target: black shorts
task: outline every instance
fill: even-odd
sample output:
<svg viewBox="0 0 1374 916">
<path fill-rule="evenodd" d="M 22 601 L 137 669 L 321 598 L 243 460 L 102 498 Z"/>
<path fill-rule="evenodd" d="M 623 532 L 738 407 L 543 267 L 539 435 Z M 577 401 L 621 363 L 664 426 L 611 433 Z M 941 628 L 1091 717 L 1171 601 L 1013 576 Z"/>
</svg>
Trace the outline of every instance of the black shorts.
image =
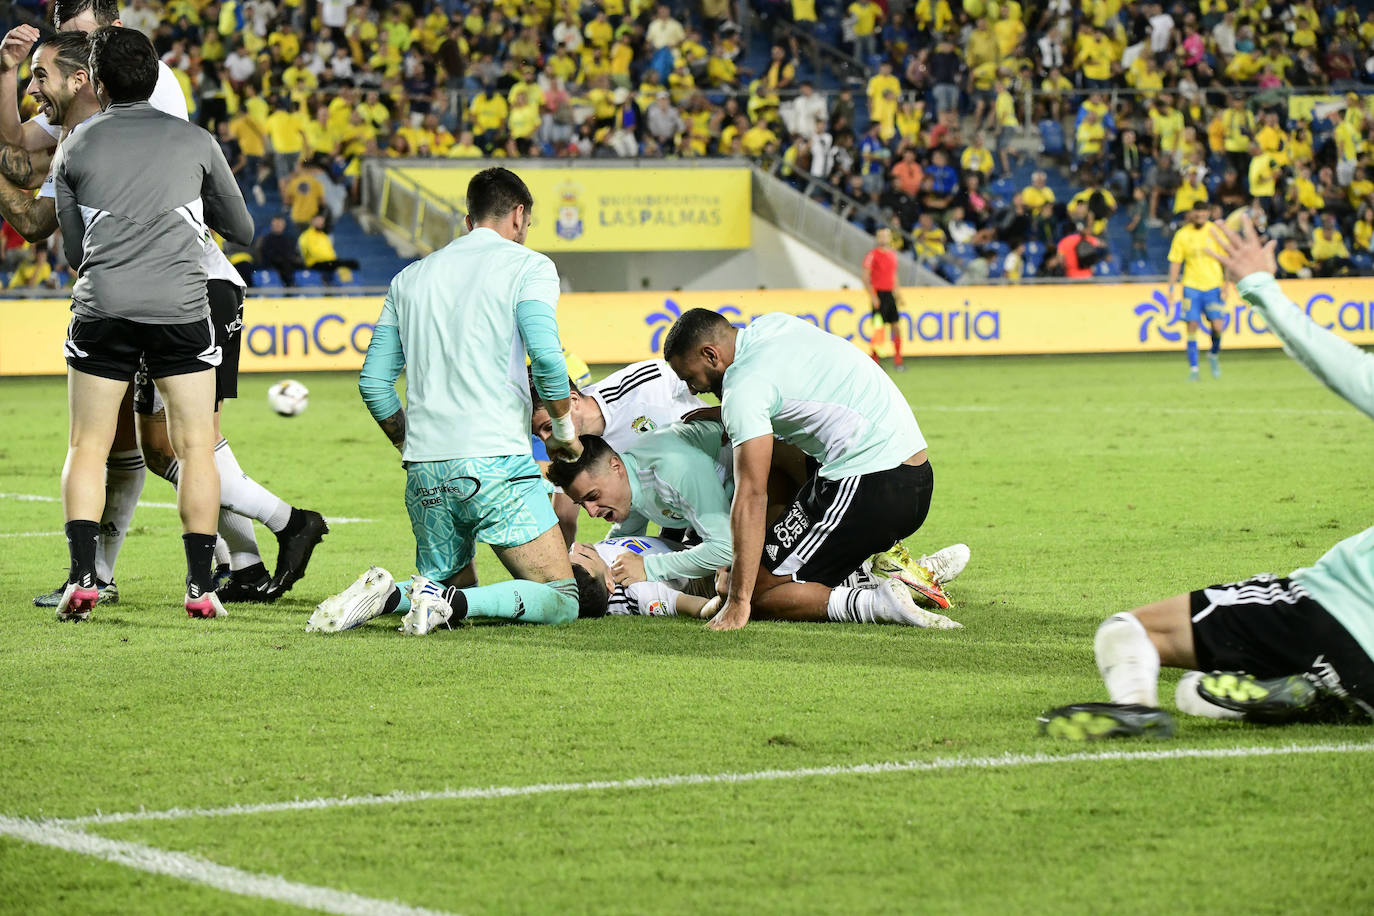
<svg viewBox="0 0 1374 916">
<path fill-rule="evenodd" d="M 900 320 L 896 300 L 893 291 L 876 291 L 876 296 L 878 300 L 878 306 L 874 311 L 885 325 L 894 325 Z"/>
<path fill-rule="evenodd" d="M 214 333 L 209 318 L 181 324 L 152 324 L 117 318 L 72 318 L 64 346 L 64 354 L 69 367 L 87 374 L 120 381 L 132 381 L 142 366 L 151 380 L 216 368 L 221 363 L 221 351 L 214 339 Z"/>
<path fill-rule="evenodd" d="M 902 465 L 885 471 L 834 480 L 813 475 L 802 488 L 792 503 L 765 532 L 762 565 L 774 574 L 803 582 L 815 582 L 833 587 L 838 586 L 874 554 L 886 550 L 921 527 L 928 513 L 933 489 L 933 474 L 929 461 L 918 466 Z"/>
<path fill-rule="evenodd" d="M 1295 581 L 1265 573 L 1241 582 L 1214 586 L 1191 592 L 1191 616 L 1195 651 L 1199 670 L 1243 671 L 1262 679 L 1312 672 L 1337 693 L 1343 691 L 1366 703 L 1374 703 L 1374 662 L 1350 633 Z"/>
<path fill-rule="evenodd" d="M 244 294 L 242 288 L 229 281 L 213 279 L 207 282 L 207 294 L 212 322 L 217 342 L 222 352 L 222 359 L 216 369 L 216 402 L 237 397 L 238 372 L 242 335 Z M 141 415 L 154 415 L 163 409 L 161 400 L 153 383 L 153 376 L 141 370 L 135 377 L 134 410 Z"/>
</svg>

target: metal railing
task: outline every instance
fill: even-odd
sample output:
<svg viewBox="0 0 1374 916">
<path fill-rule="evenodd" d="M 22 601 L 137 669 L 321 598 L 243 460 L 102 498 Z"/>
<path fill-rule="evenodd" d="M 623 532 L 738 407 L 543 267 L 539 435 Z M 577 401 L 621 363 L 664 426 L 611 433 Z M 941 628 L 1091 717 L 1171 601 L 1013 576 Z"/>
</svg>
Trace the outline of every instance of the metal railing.
<svg viewBox="0 0 1374 916">
<path fill-rule="evenodd" d="M 756 164 L 753 168 L 754 210 L 756 214 L 800 239 L 838 263 L 851 267 L 861 264 L 865 256 L 874 246 L 873 236 L 836 212 L 839 208 L 875 217 L 883 226 L 887 223 L 881 212 L 808 175 L 799 173 L 795 176 L 806 181 L 808 189 L 805 193 Z M 915 249 L 915 240 L 907 232 L 898 232 L 905 244 L 904 250 L 898 252 L 898 280 L 904 286 L 944 286 L 948 282 L 917 262 L 909 253 Z M 814 199 L 812 195 L 828 195 L 835 205 L 829 209 Z"/>
</svg>

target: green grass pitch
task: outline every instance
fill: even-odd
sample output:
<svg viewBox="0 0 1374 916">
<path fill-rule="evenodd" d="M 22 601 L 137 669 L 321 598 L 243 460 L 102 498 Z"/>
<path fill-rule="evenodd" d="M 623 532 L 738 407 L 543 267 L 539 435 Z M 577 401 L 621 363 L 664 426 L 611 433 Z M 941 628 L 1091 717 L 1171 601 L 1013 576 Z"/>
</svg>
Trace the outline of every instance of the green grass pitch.
<svg viewBox="0 0 1374 916">
<path fill-rule="evenodd" d="M 1106 698 L 1092 661 L 1092 633 L 1105 615 L 1192 588 L 1268 571 L 1284 574 L 1370 524 L 1372 424 L 1279 353 L 1225 354 L 1223 380 L 1187 384 L 1183 353 L 1168 356 L 914 360 L 896 377 L 928 437 L 936 484 L 932 513 L 912 549 L 968 542 L 974 559 L 951 590 L 959 632 L 848 625 L 754 624 L 738 634 L 712 634 L 694 620 L 609 619 L 557 628 L 479 625 L 410 640 L 382 622 L 331 638 L 302 631 L 313 605 L 374 563 L 407 575 L 413 547 L 402 503 L 403 471 L 345 375 L 302 376 L 313 396 L 303 417 L 278 419 L 264 402 L 271 377 L 247 376 L 223 423 L 245 470 L 290 502 L 356 521 L 334 525 L 302 582 L 275 607 L 233 606 L 227 620 L 191 622 L 180 608 L 182 557 L 175 510 L 142 506 L 119 563 L 120 604 L 98 607 L 88 625 L 60 625 L 29 601 L 65 576 L 60 505 L 17 496 L 57 497 L 66 423 L 63 380 L 0 380 L 0 817 L 39 819 L 393 793 L 946 760 L 948 768 L 636 787 L 91 824 L 87 832 L 318 888 L 453 913 L 1221 912 L 1370 912 L 1374 757 L 1364 752 L 1255 756 L 1254 750 L 1291 744 L 1374 744 L 1366 728 L 1266 728 L 1185 719 L 1173 742 L 1072 747 L 1036 736 L 1034 716 L 1053 704 Z M 249 913 L 298 911 L 293 906 L 0 836 L 0 913 Z M 975 757 L 1233 748 L 1245 755 L 982 766 Z M 170 504 L 171 488 L 150 475 L 143 499 Z M 503 575 L 485 550 L 478 558 L 486 581 Z M 1165 672 L 1160 696 L 1169 707 L 1177 672 Z M 276 543 L 258 528 L 270 564 Z"/>
</svg>

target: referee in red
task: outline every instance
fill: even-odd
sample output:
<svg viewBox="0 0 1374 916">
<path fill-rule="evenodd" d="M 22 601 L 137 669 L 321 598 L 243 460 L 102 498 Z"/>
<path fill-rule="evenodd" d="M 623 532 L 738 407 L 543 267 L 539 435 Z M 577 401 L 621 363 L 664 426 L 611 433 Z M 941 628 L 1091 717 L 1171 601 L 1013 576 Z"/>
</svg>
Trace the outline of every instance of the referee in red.
<svg viewBox="0 0 1374 916">
<path fill-rule="evenodd" d="M 894 371 L 904 371 L 901 349 L 902 334 L 899 324 L 898 301 L 896 289 L 897 269 L 897 256 L 891 245 L 891 231 L 887 228 L 879 228 L 875 234 L 876 245 L 864 258 L 861 272 L 865 289 L 869 295 L 874 329 L 870 339 L 870 351 L 875 362 L 881 362 L 876 348 L 883 342 L 885 328 L 889 328 L 894 351 Z"/>
</svg>

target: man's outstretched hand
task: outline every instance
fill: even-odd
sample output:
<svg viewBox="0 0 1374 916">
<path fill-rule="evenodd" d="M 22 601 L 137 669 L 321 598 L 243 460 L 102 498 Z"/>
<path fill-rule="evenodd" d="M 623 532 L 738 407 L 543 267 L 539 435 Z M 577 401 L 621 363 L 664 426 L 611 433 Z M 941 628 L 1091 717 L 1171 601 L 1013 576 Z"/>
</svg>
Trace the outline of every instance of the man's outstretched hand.
<svg viewBox="0 0 1374 916">
<path fill-rule="evenodd" d="M 1275 254 L 1276 241 L 1265 242 L 1261 240 L 1248 214 L 1241 214 L 1241 233 L 1236 233 L 1219 220 L 1211 225 L 1211 233 L 1214 244 L 1207 252 L 1217 259 L 1225 269 L 1228 279 L 1234 284 L 1252 273 L 1265 272 L 1272 274 L 1277 272 Z"/>
</svg>

